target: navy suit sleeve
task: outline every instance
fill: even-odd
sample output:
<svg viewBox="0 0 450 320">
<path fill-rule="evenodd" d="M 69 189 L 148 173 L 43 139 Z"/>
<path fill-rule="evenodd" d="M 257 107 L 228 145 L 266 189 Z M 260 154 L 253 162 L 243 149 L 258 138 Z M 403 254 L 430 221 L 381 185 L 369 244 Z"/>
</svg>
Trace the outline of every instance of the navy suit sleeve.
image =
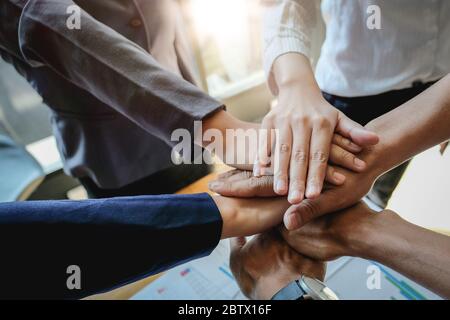
<svg viewBox="0 0 450 320">
<path fill-rule="evenodd" d="M 219 210 L 208 194 L 194 195 L 150 196 L 80 201 L 55 201 L 8 203 L 0 204 L 0 241 L 2 247 L 0 269 L 0 298 L 55 298 L 69 299 L 80 298 L 111 289 L 160 272 L 193 259 L 209 255 L 219 242 L 222 228 L 222 220 Z M 79 266 L 81 273 L 81 290 L 69 290 L 67 286 L 68 273 L 67 268 L 72 265 Z"/>
</svg>

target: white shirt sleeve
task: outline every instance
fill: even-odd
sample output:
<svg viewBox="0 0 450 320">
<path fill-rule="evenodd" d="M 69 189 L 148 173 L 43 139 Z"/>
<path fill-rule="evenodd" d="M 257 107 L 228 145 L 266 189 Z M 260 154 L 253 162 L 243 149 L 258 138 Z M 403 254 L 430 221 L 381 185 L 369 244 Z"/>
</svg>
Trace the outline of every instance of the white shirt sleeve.
<svg viewBox="0 0 450 320">
<path fill-rule="evenodd" d="M 311 41 L 314 29 L 317 24 L 319 9 L 318 4 L 316 0 L 262 0 L 263 14 L 263 27 L 264 67 L 270 89 L 274 94 L 278 94 L 278 89 L 272 73 L 272 67 L 275 60 L 280 56 L 287 53 L 294 52 L 299 53 L 311 58 Z"/>
</svg>

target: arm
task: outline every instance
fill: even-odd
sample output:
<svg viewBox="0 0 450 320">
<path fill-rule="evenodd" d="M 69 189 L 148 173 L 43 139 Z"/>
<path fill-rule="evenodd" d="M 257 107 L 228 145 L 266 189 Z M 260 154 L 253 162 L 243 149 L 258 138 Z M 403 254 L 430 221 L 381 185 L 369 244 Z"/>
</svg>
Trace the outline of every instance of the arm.
<svg viewBox="0 0 450 320">
<path fill-rule="evenodd" d="M 351 173 L 339 167 L 335 170 L 346 176 L 345 184 L 337 187 L 331 186 L 316 200 L 305 200 L 299 205 L 293 206 L 287 211 L 284 221 L 287 228 L 295 229 L 322 215 L 346 208 L 356 203 L 368 193 L 374 182 L 379 176 L 421 152 L 450 138 L 450 96 L 449 92 L 450 86 L 450 74 L 420 95 L 389 113 L 384 115 L 368 124 L 368 128 L 372 130 L 379 135 L 380 141 L 378 145 L 368 148 L 359 155 L 367 164 L 367 169 L 361 173 Z"/>
<path fill-rule="evenodd" d="M 442 235 L 414 225 L 404 220 L 393 212 L 386 211 L 381 214 L 379 218 L 374 220 L 375 225 L 373 230 L 367 234 L 365 240 L 354 254 L 363 257 L 377 261 L 405 275 L 445 298 L 450 300 L 450 237 Z"/>
<path fill-rule="evenodd" d="M 390 210 L 386 210 L 377 214 L 361 203 L 352 208 L 314 220 L 297 231 L 290 231 L 284 230 L 283 236 L 294 249 L 301 253 L 322 261 L 335 259 L 342 256 L 355 256 L 376 261 L 390 267 L 435 292 L 446 298 L 450 298 L 450 237 L 442 235 L 414 225 L 404 220 L 398 215 Z"/>
<path fill-rule="evenodd" d="M 338 186 L 329 186 L 317 200 L 304 200 L 301 204 L 290 207 L 284 218 L 285 225 L 290 230 L 299 228 L 317 217 L 349 207 L 361 200 L 369 191 L 376 179 L 382 174 L 428 148 L 450 138 L 450 96 L 449 92 L 450 84 L 450 74 L 443 79 L 423 93 L 400 107 L 368 124 L 369 128 L 380 136 L 380 144 L 366 149 L 357 157 L 365 161 L 367 168 L 361 172 L 350 172 L 341 168 L 333 168 L 334 171 L 346 177 L 344 183 Z M 271 177 L 253 178 L 243 176 L 241 180 L 231 180 L 226 177 L 216 184 L 211 186 L 213 191 L 229 196 L 256 195 L 273 195 L 270 185 L 273 181 Z"/>
<path fill-rule="evenodd" d="M 200 120 L 223 108 L 222 104 L 208 96 L 195 86 L 159 66 L 152 56 L 137 45 L 81 10 L 81 30 L 69 30 L 65 24 L 69 16 L 66 12 L 67 8 L 75 3 L 70 0 L 53 1 L 47 0 L 0 0 L 0 49 L 22 63 L 26 63 L 30 67 L 47 67 L 77 86 L 87 91 L 104 103 L 110 106 L 144 129 L 171 144 L 170 138 L 173 131 L 179 128 L 189 129 L 193 133 L 194 120 Z"/>
<path fill-rule="evenodd" d="M 268 131 L 279 130 L 279 139 L 275 140 L 268 135 L 261 142 L 258 149 L 259 165 L 262 168 L 255 171 L 263 174 L 273 158 L 276 169 L 273 187 L 275 192 L 280 195 L 287 195 L 291 204 L 299 204 L 304 198 L 313 199 L 320 195 L 326 174 L 326 164 L 329 158 L 333 135 L 335 131 L 362 146 L 377 144 L 377 137 L 352 121 L 328 103 L 323 97 L 314 75 L 310 60 L 310 51 L 312 34 L 315 27 L 318 9 L 314 0 L 298 0 L 296 1 L 267 1 L 265 25 L 265 64 L 271 89 L 278 97 L 278 105 L 263 119 L 262 128 Z"/>
<path fill-rule="evenodd" d="M 187 261 L 209 255 L 220 239 L 235 236 L 246 236 L 261 232 L 280 223 L 284 211 L 288 206 L 287 201 L 281 199 L 259 203 L 249 200 L 242 201 L 201 195 L 152 196 L 81 201 L 60 201 L 0 203 L 0 241 L 3 245 L 0 278 L 2 284 L 0 296 L 6 298 L 78 298 L 109 290 L 160 272 Z M 68 290 L 66 286 L 67 275 L 66 270 L 72 264 L 81 268 L 81 290 Z"/>
<path fill-rule="evenodd" d="M 376 132 L 380 138 L 380 143 L 376 148 L 382 161 L 378 161 L 379 168 L 376 170 L 381 174 L 387 171 L 420 153 L 436 145 L 449 139 L 450 135 L 450 74 L 418 96 L 396 109 L 370 122 L 366 127 Z"/>
</svg>

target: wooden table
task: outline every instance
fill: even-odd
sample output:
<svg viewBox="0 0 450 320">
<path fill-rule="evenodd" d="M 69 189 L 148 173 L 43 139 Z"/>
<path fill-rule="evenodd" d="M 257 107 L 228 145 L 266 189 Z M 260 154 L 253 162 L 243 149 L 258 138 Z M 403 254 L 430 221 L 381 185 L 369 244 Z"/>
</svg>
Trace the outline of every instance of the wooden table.
<svg viewBox="0 0 450 320">
<path fill-rule="evenodd" d="M 156 279 L 162 275 L 155 275 L 147 278 L 103 294 L 96 295 L 86 298 L 88 300 L 128 300 L 134 295 Z M 219 173 L 229 170 L 226 166 L 217 166 L 215 172 L 203 178 L 181 190 L 176 194 L 189 194 L 202 193 L 206 192 L 210 193 L 208 189 L 208 183 L 216 178 Z"/>
</svg>

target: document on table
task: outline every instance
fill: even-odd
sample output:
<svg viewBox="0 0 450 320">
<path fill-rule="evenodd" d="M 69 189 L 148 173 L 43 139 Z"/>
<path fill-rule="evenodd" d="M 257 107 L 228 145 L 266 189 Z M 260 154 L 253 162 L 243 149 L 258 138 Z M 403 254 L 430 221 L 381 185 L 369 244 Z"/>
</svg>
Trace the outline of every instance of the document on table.
<svg viewBox="0 0 450 320">
<path fill-rule="evenodd" d="M 138 293 L 131 299 L 135 300 L 234 300 L 239 300 L 246 299 L 240 290 L 229 268 L 229 241 L 221 241 L 218 246 L 210 256 L 182 265 L 171 270 Z"/>
<path fill-rule="evenodd" d="M 210 256 L 182 265 L 171 270 L 138 293 L 131 299 L 135 300 L 241 300 L 246 299 L 240 290 L 229 268 L 229 241 L 221 241 L 219 245 Z M 361 259 L 345 257 L 328 264 L 325 282 L 342 300 L 350 300 L 354 299 L 363 300 L 411 300 L 442 299 L 436 295 L 396 272 L 379 264 Z M 373 282 L 374 278 L 369 277 L 378 277 L 379 282 Z"/>
</svg>

